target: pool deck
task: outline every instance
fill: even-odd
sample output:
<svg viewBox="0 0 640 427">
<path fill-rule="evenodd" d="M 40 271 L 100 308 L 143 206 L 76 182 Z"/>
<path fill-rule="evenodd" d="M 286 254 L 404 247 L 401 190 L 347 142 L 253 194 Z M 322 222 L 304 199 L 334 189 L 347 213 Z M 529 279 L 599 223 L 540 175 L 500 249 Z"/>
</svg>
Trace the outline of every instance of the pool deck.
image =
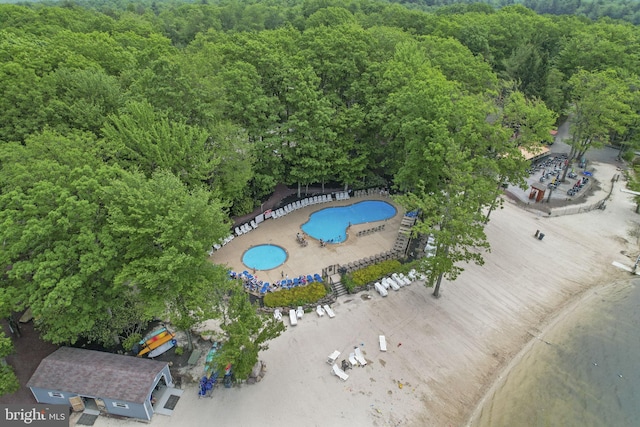
<svg viewBox="0 0 640 427">
<path fill-rule="evenodd" d="M 270 270 L 257 270 L 255 275 L 260 280 L 271 283 L 281 279 L 282 273 L 290 278 L 311 274 L 321 274 L 323 268 L 336 264 L 342 265 L 381 253 L 392 249 L 398 233 L 404 212 L 404 209 L 387 197 L 367 196 L 307 206 L 276 219 L 268 219 L 259 224 L 258 228 L 248 233 L 235 238 L 219 250 L 213 253 L 209 259 L 216 264 L 222 264 L 237 272 L 252 271 L 242 263 L 242 256 L 247 249 L 256 245 L 271 244 L 280 246 L 287 251 L 288 256 L 284 264 Z M 354 225 L 349 228 L 347 241 L 337 244 L 328 244 L 322 248 L 317 240 L 307 237 L 308 245 L 304 248 L 297 243 L 295 234 L 302 232 L 301 227 L 313 212 L 326 208 L 351 205 L 366 200 L 381 200 L 391 204 L 398 210 L 395 216 L 386 220 Z M 383 230 L 358 237 L 356 232 L 383 224 L 386 226 Z"/>
</svg>

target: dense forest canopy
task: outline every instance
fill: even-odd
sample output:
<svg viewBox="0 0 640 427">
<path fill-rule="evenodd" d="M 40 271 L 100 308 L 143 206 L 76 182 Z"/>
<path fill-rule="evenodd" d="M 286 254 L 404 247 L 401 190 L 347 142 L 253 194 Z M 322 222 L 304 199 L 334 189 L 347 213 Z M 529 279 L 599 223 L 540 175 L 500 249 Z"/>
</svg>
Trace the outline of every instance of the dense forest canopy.
<svg viewBox="0 0 640 427">
<path fill-rule="evenodd" d="M 483 230 L 486 209 L 494 207 L 503 182 L 522 184 L 526 166 L 517 149 L 547 141 L 558 116 L 574 117 L 575 153 L 608 141 L 631 148 L 637 145 L 640 32 L 637 26 L 607 19 L 594 22 L 575 16 L 541 16 L 521 5 L 455 8 L 426 12 L 391 3 L 367 0 L 144 2 L 93 1 L 52 4 L 0 5 L 0 265 L 4 271 L 0 288 L 0 311 L 5 315 L 30 306 L 46 339 L 57 344 L 86 339 L 108 344 L 128 336 L 132 327 L 158 316 L 173 318 L 187 329 L 202 319 L 227 313 L 220 303 L 230 293 L 224 267 L 210 264 L 204 257 L 211 244 L 228 235 L 231 217 L 251 212 L 281 182 L 304 190 L 309 185 L 354 188 L 388 185 L 403 193 L 402 204 L 426 212 L 416 230 L 436 235 L 439 250 L 422 268 L 432 273 L 431 283 L 457 275 L 460 261 L 483 262 L 475 248 L 488 247 Z M 255 338 L 268 336 L 259 327 L 245 328 Z"/>
<path fill-rule="evenodd" d="M 380 0 L 390 3 L 396 3 L 410 9 L 441 13 L 460 13 L 474 11 L 482 11 L 489 12 L 503 7 L 515 5 L 522 5 L 540 14 L 563 15 L 572 15 L 584 17 L 595 21 L 601 18 L 608 18 L 627 21 L 636 25 L 640 24 L 640 0 L 488 0 Z M 131 0 L 88 0 L 60 1 L 52 0 L 43 2 L 38 0 L 0 0 L 0 4 L 4 3 L 25 4 L 38 2 L 51 5 L 76 4 L 96 9 L 101 11 L 119 9 L 140 10 L 154 5 L 155 9 L 160 4 L 168 2 L 181 3 L 202 3 L 216 5 L 223 5 L 229 2 L 222 0 L 144 0 L 132 2 Z M 294 6 L 295 2 L 278 1 L 271 4 L 283 4 L 289 6 Z M 323 2 L 324 6 L 341 6 L 336 2 Z"/>
</svg>

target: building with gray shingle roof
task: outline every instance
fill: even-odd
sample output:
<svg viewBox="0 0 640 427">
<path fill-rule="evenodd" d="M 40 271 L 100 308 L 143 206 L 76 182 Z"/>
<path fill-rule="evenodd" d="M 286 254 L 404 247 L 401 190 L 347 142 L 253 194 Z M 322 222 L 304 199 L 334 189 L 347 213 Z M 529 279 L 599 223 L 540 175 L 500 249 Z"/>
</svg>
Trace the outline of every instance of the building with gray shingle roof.
<svg viewBox="0 0 640 427">
<path fill-rule="evenodd" d="M 71 405 L 81 399 L 85 402 L 93 400 L 98 408 L 108 413 L 149 420 L 154 412 L 152 401 L 154 390 L 160 386 L 172 387 L 173 383 L 168 364 L 164 362 L 97 351 L 66 347 L 62 347 L 41 361 L 38 367 L 27 384 L 38 403 L 67 404 Z"/>
</svg>

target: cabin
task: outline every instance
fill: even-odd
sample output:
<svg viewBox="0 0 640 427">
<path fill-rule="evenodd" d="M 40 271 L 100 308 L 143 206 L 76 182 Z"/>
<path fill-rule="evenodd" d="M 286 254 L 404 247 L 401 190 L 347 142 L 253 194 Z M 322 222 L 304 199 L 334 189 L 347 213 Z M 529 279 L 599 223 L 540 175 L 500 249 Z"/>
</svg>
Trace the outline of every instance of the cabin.
<svg viewBox="0 0 640 427">
<path fill-rule="evenodd" d="M 42 360 L 27 384 L 38 403 L 51 404 L 66 404 L 78 411 L 94 407 L 98 413 L 106 413 L 149 421 L 157 410 L 153 407 L 161 392 L 165 395 L 167 390 L 175 390 L 168 363 L 159 361 L 84 349 L 66 347 L 62 347 Z"/>
</svg>

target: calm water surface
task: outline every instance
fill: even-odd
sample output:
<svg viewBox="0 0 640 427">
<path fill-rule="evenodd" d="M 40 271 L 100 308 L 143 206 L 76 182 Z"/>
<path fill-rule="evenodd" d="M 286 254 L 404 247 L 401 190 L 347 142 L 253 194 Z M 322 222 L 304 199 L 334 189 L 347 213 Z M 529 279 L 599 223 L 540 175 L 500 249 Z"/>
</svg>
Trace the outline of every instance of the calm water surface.
<svg viewBox="0 0 640 427">
<path fill-rule="evenodd" d="M 545 342 L 538 341 L 485 404 L 481 414 L 471 426 L 640 426 L 640 309 L 640 280 L 635 280 L 599 291 L 595 298 L 590 298 L 544 337 Z"/>
</svg>

